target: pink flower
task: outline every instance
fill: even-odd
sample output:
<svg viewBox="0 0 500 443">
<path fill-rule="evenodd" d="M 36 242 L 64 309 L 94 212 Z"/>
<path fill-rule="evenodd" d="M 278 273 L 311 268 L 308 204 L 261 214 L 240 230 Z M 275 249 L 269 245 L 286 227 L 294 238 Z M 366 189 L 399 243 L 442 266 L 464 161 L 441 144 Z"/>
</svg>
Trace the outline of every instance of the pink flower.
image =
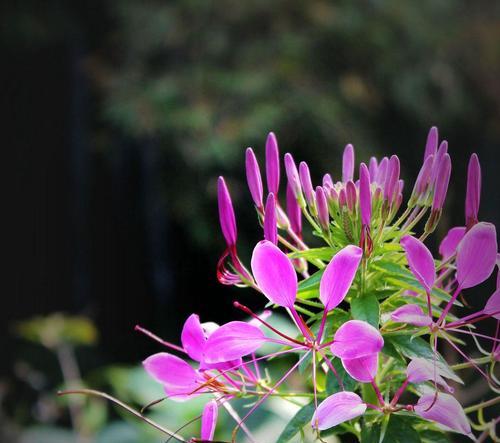
<svg viewBox="0 0 500 443">
<path fill-rule="evenodd" d="M 312 427 L 321 430 L 325 430 L 357 417 L 363 415 L 366 410 L 367 406 L 358 395 L 352 392 L 345 391 L 336 393 L 326 398 L 318 407 L 312 419 L 311 423 Z"/>
<path fill-rule="evenodd" d="M 449 230 L 447 234 L 443 239 L 440 244 L 439 248 L 439 252 L 441 255 L 443 260 L 446 260 L 455 254 L 458 245 L 464 236 L 466 231 L 466 227 L 454 227 Z"/>
<path fill-rule="evenodd" d="M 415 304 L 407 304 L 395 310 L 391 315 L 391 320 L 398 323 L 405 323 L 417 326 L 428 326 L 432 324 L 432 319 L 426 314 L 425 314 L 420 306 Z"/>
<path fill-rule="evenodd" d="M 256 207 L 261 210 L 263 206 L 263 188 L 261 175 L 259 165 L 255 155 L 252 148 L 247 148 L 245 161 L 247 182 L 249 187 L 252 198 Z"/>
</svg>

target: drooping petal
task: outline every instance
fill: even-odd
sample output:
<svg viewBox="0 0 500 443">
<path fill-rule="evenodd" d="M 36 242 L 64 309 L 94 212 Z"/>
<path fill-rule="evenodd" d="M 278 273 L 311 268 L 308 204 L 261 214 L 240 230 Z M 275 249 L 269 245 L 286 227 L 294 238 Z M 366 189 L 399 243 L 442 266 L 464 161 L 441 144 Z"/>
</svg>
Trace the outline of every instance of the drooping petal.
<svg viewBox="0 0 500 443">
<path fill-rule="evenodd" d="M 285 169 L 287 175 L 288 183 L 292 190 L 296 198 L 302 194 L 302 189 L 300 181 L 299 174 L 298 170 L 292 155 L 290 153 L 286 153 L 284 157 Z"/>
<path fill-rule="evenodd" d="M 194 360 L 200 362 L 202 359 L 206 338 L 205 333 L 200 322 L 198 315 L 192 313 L 184 323 L 181 335 L 181 341 L 184 349 L 189 356 Z"/>
<path fill-rule="evenodd" d="M 296 298 L 297 290 L 297 275 L 290 260 L 279 248 L 269 241 L 264 240 L 258 243 L 254 249 L 251 261 L 251 266 L 254 277 L 257 284 L 267 298 L 274 303 L 280 306 L 287 307 L 293 307 Z"/>
<path fill-rule="evenodd" d="M 487 302 L 483 311 L 485 315 L 489 315 L 498 320 L 500 320 L 500 288 L 498 288 L 490 297 Z"/>
<path fill-rule="evenodd" d="M 448 392 L 453 393 L 454 389 L 448 385 L 442 376 L 446 376 L 447 374 L 442 372 L 439 365 L 432 361 L 421 358 L 414 358 L 409 362 L 407 369 L 407 378 L 410 383 L 421 383 L 427 381 L 434 381 L 441 386 Z"/>
<path fill-rule="evenodd" d="M 201 419 L 201 439 L 204 441 L 212 441 L 215 431 L 218 415 L 218 406 L 216 400 L 211 400 L 204 407 Z"/>
<path fill-rule="evenodd" d="M 348 181 L 353 180 L 355 156 L 353 145 L 349 144 L 345 148 L 343 153 L 342 176 L 342 180 L 345 184 Z"/>
<path fill-rule="evenodd" d="M 329 215 L 328 206 L 325 194 L 323 188 L 320 186 L 318 186 L 315 193 L 317 206 L 318 219 L 323 230 L 329 230 Z"/>
<path fill-rule="evenodd" d="M 334 341 L 330 348 L 334 355 L 342 359 L 350 359 L 364 357 L 378 353 L 382 349 L 384 342 L 383 338 L 378 330 L 366 322 L 359 320 L 350 320 L 341 325 L 334 335 Z"/>
<path fill-rule="evenodd" d="M 325 430 L 364 414 L 366 410 L 367 406 L 358 395 L 352 392 L 345 391 L 336 393 L 326 398 L 318 407 L 312 419 L 312 427 L 321 430 Z"/>
<path fill-rule="evenodd" d="M 471 435 L 471 428 L 465 412 L 459 402 L 452 395 L 440 393 L 435 400 L 435 394 L 427 394 L 422 396 L 415 407 L 415 412 L 420 416 L 425 419 L 433 421 L 439 424 L 449 430 L 467 435 Z"/>
<path fill-rule="evenodd" d="M 472 227 L 465 235 L 457 248 L 457 256 L 456 261 L 457 269 L 456 278 L 459 284 L 462 289 L 470 288 L 479 284 L 486 280 L 492 273 L 496 262 L 497 252 L 497 243 L 496 228 L 492 223 L 480 222 Z"/>
<path fill-rule="evenodd" d="M 434 285 L 436 277 L 436 272 L 433 258 L 431 253 L 421 241 L 409 235 L 405 235 L 400 242 L 406 253 L 406 255 L 410 269 L 417 279 L 428 293 L 429 293 Z"/>
<path fill-rule="evenodd" d="M 229 192 L 223 177 L 219 177 L 218 182 L 218 197 L 219 219 L 222 232 L 228 246 L 236 245 L 237 233 L 236 223 L 233 206 Z"/>
<path fill-rule="evenodd" d="M 278 145 L 276 137 L 274 133 L 270 132 L 267 138 L 266 143 L 266 175 L 267 181 L 268 191 L 278 195 L 280 176 L 279 153 Z"/>
<path fill-rule="evenodd" d="M 477 154 L 472 154 L 468 165 L 467 182 L 465 206 L 465 210 L 466 226 L 469 228 L 478 222 L 478 215 L 480 203 L 481 185 L 481 170 L 479 160 Z"/>
<path fill-rule="evenodd" d="M 364 383 L 368 383 L 372 381 L 376 375 L 378 367 L 378 354 L 373 354 L 368 356 L 362 357 L 355 359 L 341 359 L 344 368 L 349 375 L 354 379 L 360 382 Z"/>
<path fill-rule="evenodd" d="M 256 207 L 262 208 L 263 204 L 263 188 L 261 175 L 259 165 L 255 155 L 252 148 L 247 148 L 245 161 L 247 182 L 253 200 Z"/>
<path fill-rule="evenodd" d="M 359 186 L 359 201 L 361 216 L 362 225 L 365 226 L 370 227 L 371 219 L 371 199 L 370 178 L 370 174 L 368 169 L 364 163 L 361 163 L 359 170 L 359 175 L 360 179 Z"/>
<path fill-rule="evenodd" d="M 204 360 L 208 363 L 213 363 L 224 362 L 237 359 L 253 352 L 257 349 L 264 343 L 266 339 L 262 331 L 258 328 L 245 322 L 237 321 L 233 321 L 222 326 L 212 333 L 208 339 L 205 347 Z"/>
<path fill-rule="evenodd" d="M 441 242 L 439 248 L 439 252 L 441 255 L 443 260 L 446 260 L 455 254 L 458 245 L 464 236 L 466 231 L 466 227 L 455 227 L 451 228 Z"/>
<path fill-rule="evenodd" d="M 430 130 L 428 134 L 425 150 L 424 157 L 424 162 L 430 155 L 434 155 L 436 153 L 438 144 L 438 131 L 437 127 L 433 126 Z"/>
<path fill-rule="evenodd" d="M 353 281 L 360 262 L 362 257 L 362 249 L 353 245 L 348 245 L 335 255 L 325 269 L 320 282 L 320 298 L 325 307 L 328 311 L 336 307 L 343 301 Z"/>
<path fill-rule="evenodd" d="M 277 217 L 276 204 L 274 194 L 271 192 L 268 196 L 266 202 L 264 217 L 264 238 L 277 246 L 278 240 Z"/>
<path fill-rule="evenodd" d="M 398 323 L 405 323 L 417 326 L 427 326 L 432 323 L 432 319 L 426 314 L 424 312 L 420 306 L 415 304 L 408 304 L 399 308 L 392 312 L 391 316 L 391 320 Z"/>
</svg>

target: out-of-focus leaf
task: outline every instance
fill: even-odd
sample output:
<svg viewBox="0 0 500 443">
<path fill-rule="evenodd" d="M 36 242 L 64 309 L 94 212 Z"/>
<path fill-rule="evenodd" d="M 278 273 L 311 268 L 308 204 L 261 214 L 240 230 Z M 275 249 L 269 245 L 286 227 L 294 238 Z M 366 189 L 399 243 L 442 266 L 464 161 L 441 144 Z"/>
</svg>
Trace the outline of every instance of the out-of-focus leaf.
<svg viewBox="0 0 500 443">
<path fill-rule="evenodd" d="M 358 297 L 351 299 L 351 313 L 353 318 L 358 320 L 362 320 L 369 323 L 374 327 L 378 328 L 379 324 L 380 313 L 380 309 L 378 301 L 376 297 L 372 295 Z"/>
<path fill-rule="evenodd" d="M 310 423 L 313 415 L 315 406 L 313 402 L 302 407 L 288 423 L 280 435 L 276 443 L 284 443 L 288 442 L 306 425 Z"/>
<path fill-rule="evenodd" d="M 357 382 L 349 376 L 343 367 L 341 361 L 337 358 L 332 359 L 332 366 L 336 369 L 338 377 L 343 384 L 344 390 L 348 391 L 352 391 L 355 389 Z M 342 390 L 336 377 L 333 371 L 329 370 L 327 374 L 326 387 L 327 394 L 331 395 L 338 392 Z"/>
</svg>

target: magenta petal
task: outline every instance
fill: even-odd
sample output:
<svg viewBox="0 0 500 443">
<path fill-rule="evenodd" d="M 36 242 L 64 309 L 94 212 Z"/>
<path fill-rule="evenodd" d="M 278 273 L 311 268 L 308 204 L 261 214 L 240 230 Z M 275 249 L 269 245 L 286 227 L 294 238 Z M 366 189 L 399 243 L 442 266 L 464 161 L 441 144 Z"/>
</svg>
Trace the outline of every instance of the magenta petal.
<svg viewBox="0 0 500 443">
<path fill-rule="evenodd" d="M 370 181 L 371 183 L 375 181 L 377 175 L 378 167 L 378 161 L 376 157 L 371 157 L 369 163 L 369 167 Z"/>
<path fill-rule="evenodd" d="M 349 375 L 354 379 L 360 382 L 367 383 L 371 382 L 376 375 L 378 367 L 378 354 L 373 354 L 371 355 L 354 359 L 342 359 L 342 363 L 344 368 Z"/>
<path fill-rule="evenodd" d="M 419 240 L 409 235 L 405 235 L 400 242 L 406 253 L 407 260 L 411 271 L 427 292 L 430 292 L 435 283 L 436 273 L 434 262 L 432 255 L 425 245 Z"/>
<path fill-rule="evenodd" d="M 268 191 L 278 195 L 280 176 L 279 153 L 277 140 L 275 135 L 272 131 L 268 136 L 266 142 L 266 175 L 267 181 Z"/>
<path fill-rule="evenodd" d="M 455 254 L 458 245 L 464 236 L 466 231 L 466 227 L 454 227 L 449 230 L 447 234 L 443 239 L 440 244 L 439 249 L 439 253 L 441 254 L 443 261 L 449 258 Z"/>
<path fill-rule="evenodd" d="M 465 206 L 466 225 L 470 228 L 472 226 L 478 221 L 478 215 L 480 203 L 481 183 L 481 170 L 477 154 L 473 153 L 469 161 L 467 177 L 467 182 Z"/>
<path fill-rule="evenodd" d="M 208 363 L 213 363 L 224 362 L 237 359 L 253 352 L 261 346 L 265 342 L 265 337 L 263 333 L 260 329 L 245 322 L 237 321 L 233 321 L 222 326 L 211 334 L 207 341 L 205 348 L 204 360 Z"/>
<path fill-rule="evenodd" d="M 329 230 L 329 213 L 328 206 L 324 190 L 321 186 L 318 186 L 315 193 L 317 206 L 318 219 L 323 230 Z"/>
<path fill-rule="evenodd" d="M 236 244 L 237 234 L 236 222 L 231 198 L 223 177 L 219 177 L 218 182 L 218 198 L 219 218 L 221 229 L 227 244 L 230 246 Z"/>
<path fill-rule="evenodd" d="M 354 165 L 355 157 L 353 145 L 347 144 L 344 150 L 343 156 L 342 175 L 342 180 L 345 184 L 348 181 L 353 180 L 354 169 Z"/>
<path fill-rule="evenodd" d="M 424 312 L 420 306 L 415 304 L 408 304 L 395 310 L 391 315 L 391 320 L 398 323 L 405 323 L 417 326 L 427 326 L 432 323 L 432 319 L 426 314 Z"/>
<path fill-rule="evenodd" d="M 202 359 L 206 339 L 204 331 L 199 320 L 199 316 L 195 314 L 191 314 L 184 324 L 181 335 L 181 341 L 184 349 L 189 356 L 194 360 L 200 362 Z"/>
<path fill-rule="evenodd" d="M 285 169 L 287 175 L 288 183 L 292 190 L 296 198 L 297 197 L 302 194 L 302 190 L 299 175 L 298 170 L 292 155 L 290 153 L 286 153 L 284 157 Z"/>
<path fill-rule="evenodd" d="M 366 410 L 367 406 L 358 395 L 352 392 L 344 391 L 333 394 L 326 398 L 318 407 L 312 419 L 312 427 L 321 430 L 325 430 L 347 421 L 364 414 Z"/>
<path fill-rule="evenodd" d="M 286 211 L 290 224 L 291 229 L 298 235 L 300 236 L 302 231 L 302 214 L 301 209 L 295 196 L 289 184 L 288 183 L 286 193 Z"/>
<path fill-rule="evenodd" d="M 339 305 L 345 297 L 352 283 L 362 257 L 362 249 L 353 245 L 348 245 L 338 252 L 331 260 L 325 269 L 320 282 L 320 298 L 325 307 L 328 311 Z"/>
<path fill-rule="evenodd" d="M 255 205 L 259 208 L 262 208 L 263 204 L 263 188 L 261 175 L 259 166 L 255 154 L 251 148 L 247 148 L 245 161 L 247 182 L 250 190 L 251 195 Z"/>
<path fill-rule="evenodd" d="M 371 197 L 370 178 L 370 174 L 368 169 L 364 163 L 361 163 L 359 171 L 360 180 L 359 183 L 359 201 L 361 216 L 362 225 L 365 226 L 370 227 L 371 217 Z"/>
<path fill-rule="evenodd" d="M 493 317 L 498 320 L 500 320 L 500 288 L 498 288 L 490 297 L 487 302 L 483 311 L 484 313 Z"/>
<path fill-rule="evenodd" d="M 414 185 L 413 194 L 416 198 L 422 196 L 425 192 L 429 184 L 431 176 L 432 168 L 434 161 L 434 156 L 432 155 L 425 160 L 420 170 Z"/>
<path fill-rule="evenodd" d="M 277 218 L 276 204 L 274 194 L 271 192 L 268 196 L 266 202 L 264 218 L 264 238 L 277 246 L 278 241 Z"/>
<path fill-rule="evenodd" d="M 432 155 L 436 154 L 438 143 L 438 131 L 437 127 L 433 126 L 430 130 L 428 134 L 425 150 L 424 156 L 424 160 L 428 158 L 431 154 Z"/>
<path fill-rule="evenodd" d="M 315 201 L 314 194 L 314 190 L 311 179 L 309 168 L 306 162 L 302 161 L 299 165 L 299 175 L 303 191 L 308 205 L 314 208 Z"/>
<path fill-rule="evenodd" d="M 211 400 L 204 407 L 201 419 L 201 439 L 204 441 L 212 441 L 215 431 L 218 415 L 218 406 L 216 400 Z"/>
<path fill-rule="evenodd" d="M 443 157 L 437 174 L 432 207 L 433 210 L 441 210 L 443 207 L 448 187 L 451 174 L 451 161 L 450 156 L 446 153 Z"/>
<path fill-rule="evenodd" d="M 495 226 L 490 223 L 482 222 L 475 225 L 467 232 L 457 248 L 457 256 L 456 261 L 457 269 L 456 278 L 459 284 L 462 289 L 473 287 L 485 281 L 492 273 L 496 262 L 497 252 L 497 239 Z"/>
<path fill-rule="evenodd" d="M 264 240 L 258 243 L 254 249 L 251 261 L 251 266 L 254 277 L 257 284 L 267 298 L 274 303 L 280 306 L 292 308 L 294 304 L 297 292 L 297 275 L 289 258 L 276 246 L 272 243 Z"/>
<path fill-rule="evenodd" d="M 459 402 L 452 395 L 440 393 L 435 400 L 435 394 L 427 394 L 421 397 L 415 407 L 415 412 L 420 416 L 425 419 L 433 421 L 441 425 L 447 429 L 453 431 L 467 435 L 471 435 L 471 428 L 465 412 Z"/>
<path fill-rule="evenodd" d="M 363 357 L 378 353 L 382 349 L 384 342 L 382 336 L 378 330 L 366 322 L 359 320 L 350 320 L 340 326 L 334 336 L 334 341 L 330 348 L 334 355 L 342 359 L 350 359 Z"/>
<path fill-rule="evenodd" d="M 435 365 L 433 361 L 428 360 L 421 358 L 414 358 L 409 362 L 407 369 L 407 378 L 410 383 L 421 383 L 427 381 L 434 381 L 446 390 L 451 393 L 453 392 L 453 388 L 450 387 L 443 378 L 442 375 L 447 375 L 441 371 L 438 365 Z"/>
</svg>

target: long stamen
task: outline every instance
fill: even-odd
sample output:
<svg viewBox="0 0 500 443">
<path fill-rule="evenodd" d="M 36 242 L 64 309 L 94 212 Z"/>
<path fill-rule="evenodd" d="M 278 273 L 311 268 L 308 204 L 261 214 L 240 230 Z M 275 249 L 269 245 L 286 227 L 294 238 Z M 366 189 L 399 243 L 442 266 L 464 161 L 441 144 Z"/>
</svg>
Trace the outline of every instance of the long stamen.
<svg viewBox="0 0 500 443">
<path fill-rule="evenodd" d="M 335 368 L 328 357 L 320 350 L 322 349 L 317 349 L 317 351 L 323 358 L 325 362 L 336 378 L 340 388 L 344 391 L 345 389 L 343 382 Z"/>
<path fill-rule="evenodd" d="M 166 341 L 162 339 L 153 333 L 142 327 L 138 325 L 134 326 L 134 330 L 138 331 L 151 338 L 159 343 L 163 345 L 179 352 L 186 353 L 186 352 L 183 348 L 179 346 Z"/>
<path fill-rule="evenodd" d="M 446 316 L 457 298 L 461 290 L 461 286 L 459 285 L 456 289 L 452 297 L 448 302 L 441 314 L 437 322 L 437 324 L 444 324 L 444 323 Z"/>
</svg>

